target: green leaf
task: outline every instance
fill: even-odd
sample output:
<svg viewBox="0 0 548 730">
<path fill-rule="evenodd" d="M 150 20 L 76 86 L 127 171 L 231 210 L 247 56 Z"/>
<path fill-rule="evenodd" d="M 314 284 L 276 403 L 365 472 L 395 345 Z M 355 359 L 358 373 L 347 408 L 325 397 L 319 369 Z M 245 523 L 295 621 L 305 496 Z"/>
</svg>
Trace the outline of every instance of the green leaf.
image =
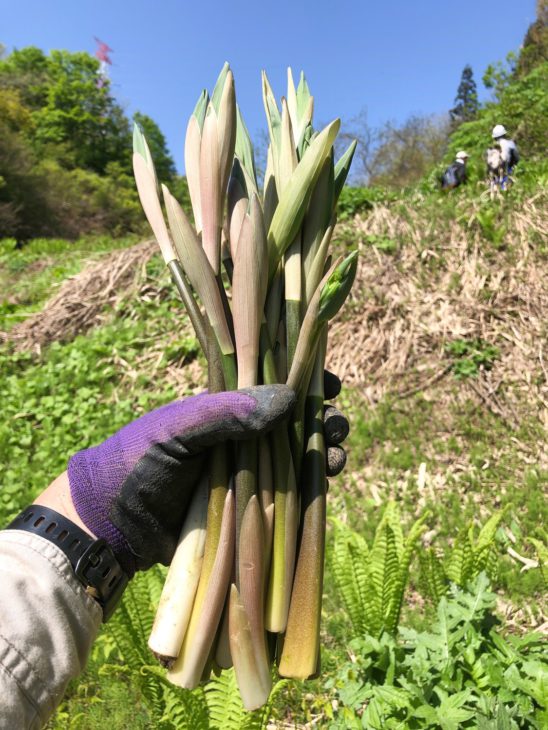
<svg viewBox="0 0 548 730">
<path fill-rule="evenodd" d="M 237 126 L 235 152 L 236 157 L 239 161 L 244 174 L 247 191 L 247 197 L 250 198 L 254 191 L 258 196 L 258 189 L 256 177 L 256 172 L 253 147 L 250 136 L 242 116 L 239 106 L 237 106 Z"/>
<path fill-rule="evenodd" d="M 322 288 L 320 296 L 318 319 L 319 322 L 326 322 L 334 317 L 338 312 L 344 303 L 349 293 L 355 278 L 357 270 L 357 262 L 358 252 L 355 251 L 350 254 L 338 265 Z"/>
<path fill-rule="evenodd" d="M 209 96 L 207 90 L 203 89 L 198 99 L 192 114 L 196 119 L 198 123 L 200 131 L 202 130 L 206 114 L 207 109 L 209 102 Z"/>
<path fill-rule="evenodd" d="M 211 98 L 211 103 L 217 114 L 219 113 L 220 102 L 222 97 L 227 76 L 230 69 L 229 63 L 225 62 L 216 82 Z M 204 115 L 205 117 L 205 110 Z"/>
<path fill-rule="evenodd" d="M 275 159 L 274 166 L 277 167 L 277 159 L 280 147 L 281 125 L 281 115 L 278 107 L 271 87 L 265 71 L 262 71 L 262 78 L 263 100 L 269 131 L 273 154 Z"/>
<path fill-rule="evenodd" d="M 281 195 L 273 216 L 268 234 L 269 250 L 269 278 L 272 279 L 281 258 L 289 246 L 295 239 L 301 225 L 311 196 L 322 167 L 324 161 L 329 155 L 340 125 L 339 120 L 335 120 L 323 130 L 313 142 L 305 155 L 298 165 Z"/>
<path fill-rule="evenodd" d="M 357 145 L 357 141 L 353 140 L 345 152 L 337 162 L 335 166 L 334 193 L 334 198 L 336 204 L 346 181 Z"/>
</svg>

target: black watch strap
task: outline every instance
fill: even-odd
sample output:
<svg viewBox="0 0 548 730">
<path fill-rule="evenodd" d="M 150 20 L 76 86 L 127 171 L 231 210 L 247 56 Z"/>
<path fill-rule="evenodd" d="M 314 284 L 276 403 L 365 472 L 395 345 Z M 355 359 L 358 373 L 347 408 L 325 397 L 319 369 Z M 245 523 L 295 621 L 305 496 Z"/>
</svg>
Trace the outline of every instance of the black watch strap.
<svg viewBox="0 0 548 730">
<path fill-rule="evenodd" d="M 119 601 L 128 582 L 128 577 L 120 566 L 107 542 L 103 539 L 95 539 L 68 519 L 55 511 L 41 505 L 34 504 L 23 510 L 6 528 L 21 530 L 41 536 L 59 547 L 67 556 L 73 568 L 75 575 L 90 595 L 96 599 L 103 609 L 103 622 L 108 621 Z"/>
</svg>

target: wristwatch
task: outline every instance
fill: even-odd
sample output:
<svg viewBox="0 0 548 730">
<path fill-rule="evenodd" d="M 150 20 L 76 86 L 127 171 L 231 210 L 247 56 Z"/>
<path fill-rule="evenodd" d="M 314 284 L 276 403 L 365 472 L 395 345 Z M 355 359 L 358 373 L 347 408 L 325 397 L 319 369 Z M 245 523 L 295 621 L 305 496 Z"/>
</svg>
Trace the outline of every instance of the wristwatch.
<svg viewBox="0 0 548 730">
<path fill-rule="evenodd" d="M 128 581 L 128 577 L 121 567 L 105 539 L 95 539 L 64 516 L 51 509 L 41 505 L 33 504 L 20 513 L 6 528 L 26 531 L 46 539 L 61 549 L 70 561 L 76 577 L 86 590 L 103 608 L 103 621 L 107 622 L 120 600 Z"/>
</svg>

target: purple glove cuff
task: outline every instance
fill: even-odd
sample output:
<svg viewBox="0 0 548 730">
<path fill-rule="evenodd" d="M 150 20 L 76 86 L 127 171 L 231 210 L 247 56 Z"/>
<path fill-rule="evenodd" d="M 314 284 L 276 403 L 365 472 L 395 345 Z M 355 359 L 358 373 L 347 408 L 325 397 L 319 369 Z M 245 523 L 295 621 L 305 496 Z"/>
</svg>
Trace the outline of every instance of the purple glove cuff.
<svg viewBox="0 0 548 730">
<path fill-rule="evenodd" d="M 73 503 L 79 516 L 87 527 L 99 538 L 105 539 L 112 549 L 124 571 L 130 579 L 136 571 L 136 561 L 128 543 L 121 532 L 105 515 L 105 509 L 108 501 L 108 489 L 102 506 L 97 504 L 96 498 L 100 492 L 100 485 L 93 484 L 93 475 L 97 473 L 93 466 L 95 459 L 100 459 L 101 445 L 87 450 L 80 451 L 70 459 L 67 470 Z"/>
</svg>

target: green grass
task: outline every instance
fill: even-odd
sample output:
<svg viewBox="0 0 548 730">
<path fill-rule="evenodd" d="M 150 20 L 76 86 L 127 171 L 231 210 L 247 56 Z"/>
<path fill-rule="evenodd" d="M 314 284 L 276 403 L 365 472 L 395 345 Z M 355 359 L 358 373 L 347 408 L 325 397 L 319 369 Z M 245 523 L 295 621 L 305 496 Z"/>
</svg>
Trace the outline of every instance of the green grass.
<svg viewBox="0 0 548 730">
<path fill-rule="evenodd" d="M 134 686 L 130 677 L 120 671 L 110 676 L 101 673 L 101 666 L 92 661 L 86 672 L 79 678 L 70 683 L 64 699 L 55 716 L 45 727 L 49 730 L 104 730 L 106 721 L 112 730 L 146 730 L 151 728 L 149 715 L 141 693 Z"/>
<path fill-rule="evenodd" d="M 144 373 L 135 377 L 127 377 L 123 369 L 116 365 L 117 357 L 122 357 L 128 370 L 140 369 L 139 358 L 150 346 L 165 346 L 159 368 L 177 360 L 196 357 L 198 347 L 195 339 L 187 336 L 173 339 L 170 330 L 165 327 L 165 320 L 173 322 L 182 316 L 182 308 L 164 277 L 165 292 L 161 301 L 143 301 L 123 305 L 112 321 L 85 334 L 66 344 L 53 343 L 40 358 L 28 353 L 13 354 L 6 346 L 0 348 L 0 377 L 2 385 L 3 418 L 0 427 L 0 458 L 6 466 L 0 477 L 0 519 L 6 520 L 24 506 L 58 474 L 65 469 L 69 457 L 78 450 L 98 443 L 138 415 L 182 395 L 172 386 L 160 387 Z M 157 282 L 161 269 L 158 260 L 154 259 L 149 265 L 150 274 Z"/>
</svg>

